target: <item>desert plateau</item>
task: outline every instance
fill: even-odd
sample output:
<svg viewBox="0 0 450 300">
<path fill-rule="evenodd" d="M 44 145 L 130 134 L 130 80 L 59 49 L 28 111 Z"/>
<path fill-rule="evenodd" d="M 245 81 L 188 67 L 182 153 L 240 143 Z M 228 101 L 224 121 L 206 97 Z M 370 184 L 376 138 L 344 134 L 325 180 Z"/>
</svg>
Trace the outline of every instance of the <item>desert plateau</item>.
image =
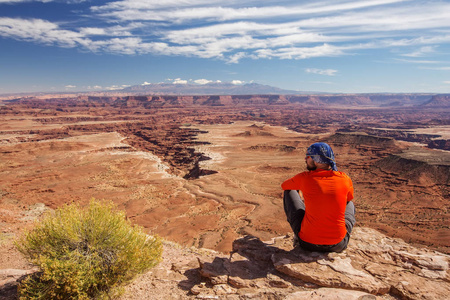
<svg viewBox="0 0 450 300">
<path fill-rule="evenodd" d="M 323 141 L 333 146 L 339 170 L 348 174 L 354 181 L 357 230 L 374 229 L 392 239 L 398 238 L 415 247 L 450 254 L 450 208 L 449 204 L 450 152 L 450 95 L 395 95 L 287 96 L 279 95 L 223 96 L 83 96 L 66 98 L 30 97 L 3 100 L 0 109 L 0 269 L 23 269 L 27 264 L 14 249 L 12 241 L 25 228 L 29 228 L 42 213 L 74 202 L 86 204 L 91 198 L 113 200 L 132 222 L 144 227 L 146 231 L 187 248 L 206 249 L 225 254 L 232 252 L 239 238 L 251 236 L 264 241 L 291 234 L 283 212 L 281 182 L 305 170 L 305 150 L 312 142 Z"/>
</svg>

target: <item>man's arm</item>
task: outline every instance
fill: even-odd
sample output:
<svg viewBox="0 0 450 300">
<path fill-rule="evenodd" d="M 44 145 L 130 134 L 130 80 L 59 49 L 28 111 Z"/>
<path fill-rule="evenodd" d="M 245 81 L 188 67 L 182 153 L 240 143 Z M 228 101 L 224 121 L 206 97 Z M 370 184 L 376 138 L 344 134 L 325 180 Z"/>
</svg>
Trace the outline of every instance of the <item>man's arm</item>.
<svg viewBox="0 0 450 300">
<path fill-rule="evenodd" d="M 349 179 L 350 183 L 350 187 L 349 190 L 347 194 L 347 202 L 352 201 L 354 197 L 354 190 L 352 182 L 350 178 Z"/>
<path fill-rule="evenodd" d="M 299 190 L 299 185 L 297 181 L 298 179 L 298 175 L 295 176 L 285 181 L 281 184 L 282 189 L 285 190 Z"/>
</svg>

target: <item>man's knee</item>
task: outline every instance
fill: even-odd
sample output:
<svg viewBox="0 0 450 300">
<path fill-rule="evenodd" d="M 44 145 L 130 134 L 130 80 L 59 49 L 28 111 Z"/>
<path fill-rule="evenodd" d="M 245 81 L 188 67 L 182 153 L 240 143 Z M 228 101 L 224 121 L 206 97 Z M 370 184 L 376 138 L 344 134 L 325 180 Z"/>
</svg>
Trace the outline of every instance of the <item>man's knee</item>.
<svg viewBox="0 0 450 300">
<path fill-rule="evenodd" d="M 293 190 L 285 190 L 283 196 L 284 208 L 287 219 L 291 227 L 296 235 L 300 231 L 301 225 L 305 212 L 304 208 L 304 204 L 299 195 L 297 191 Z"/>
<path fill-rule="evenodd" d="M 296 211 L 300 209 L 303 210 L 305 210 L 305 205 L 303 200 L 298 191 L 294 190 L 288 190 L 284 191 L 284 198 L 285 206 L 287 201 L 288 205 L 292 207 L 292 209 Z"/>
<path fill-rule="evenodd" d="M 355 207 L 353 201 L 348 201 L 346 207 L 346 214 L 348 213 L 354 215 L 355 215 Z"/>
</svg>

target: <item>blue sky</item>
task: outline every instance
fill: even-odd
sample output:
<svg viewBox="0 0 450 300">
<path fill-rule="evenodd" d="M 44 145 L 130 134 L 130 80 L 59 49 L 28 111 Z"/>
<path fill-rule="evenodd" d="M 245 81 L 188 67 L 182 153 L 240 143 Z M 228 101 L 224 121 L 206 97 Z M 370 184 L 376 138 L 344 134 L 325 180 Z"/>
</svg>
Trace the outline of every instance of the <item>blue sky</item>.
<svg viewBox="0 0 450 300">
<path fill-rule="evenodd" d="M 201 84 L 218 81 L 239 84 L 255 82 L 292 90 L 354 93 L 377 92 L 417 92 L 450 93 L 450 1 L 366 0 L 280 1 L 246 0 L 146 0 L 93 1 L 85 0 L 0 0 L 0 94 L 22 92 L 67 92 L 112 90 L 131 85 L 160 82 Z"/>
</svg>

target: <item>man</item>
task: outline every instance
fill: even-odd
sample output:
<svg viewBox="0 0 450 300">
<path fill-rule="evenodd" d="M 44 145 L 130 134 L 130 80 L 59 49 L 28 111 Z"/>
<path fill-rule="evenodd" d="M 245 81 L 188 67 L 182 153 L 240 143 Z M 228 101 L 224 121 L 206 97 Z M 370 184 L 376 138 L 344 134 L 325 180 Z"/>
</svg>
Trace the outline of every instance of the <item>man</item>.
<svg viewBox="0 0 450 300">
<path fill-rule="evenodd" d="M 351 179 L 344 173 L 337 170 L 334 154 L 330 146 L 325 143 L 314 143 L 307 149 L 305 161 L 308 171 L 300 173 L 282 183 L 284 208 L 289 223 L 295 235 L 294 240 L 294 246 L 298 243 L 301 248 L 311 251 L 330 252 L 340 252 L 347 248 L 351 232 L 355 222 L 355 208 L 353 202 L 353 187 Z"/>
</svg>

